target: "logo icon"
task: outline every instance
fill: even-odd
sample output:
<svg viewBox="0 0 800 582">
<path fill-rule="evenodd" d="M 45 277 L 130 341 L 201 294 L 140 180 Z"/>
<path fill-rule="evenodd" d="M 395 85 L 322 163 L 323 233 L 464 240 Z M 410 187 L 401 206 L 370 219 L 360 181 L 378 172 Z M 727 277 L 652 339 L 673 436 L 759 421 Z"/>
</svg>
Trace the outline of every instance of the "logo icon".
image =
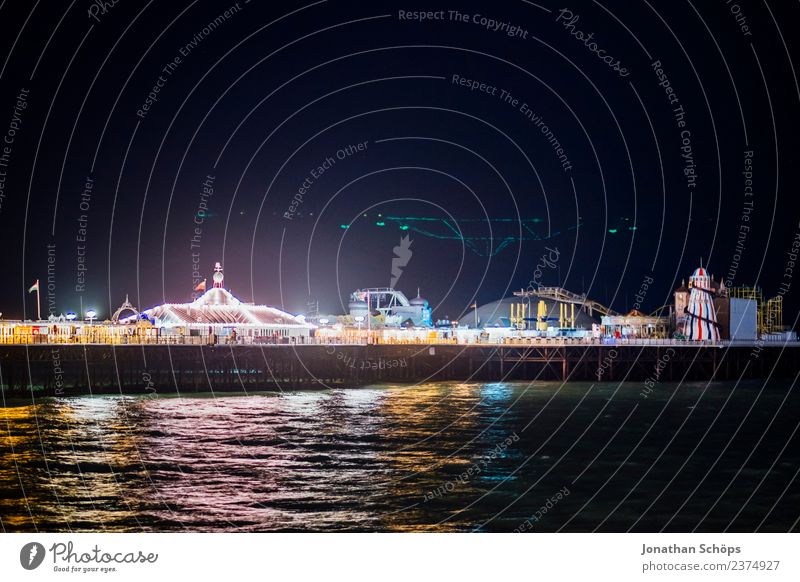
<svg viewBox="0 0 800 582">
<path fill-rule="evenodd" d="M 23 546 L 20 552 L 20 562 L 23 568 L 27 570 L 33 570 L 40 566 L 45 557 L 45 549 L 43 545 L 37 542 L 30 542 Z"/>
<path fill-rule="evenodd" d="M 393 247 L 394 257 L 392 260 L 391 279 L 390 288 L 394 289 L 403 271 L 403 267 L 407 266 L 408 263 L 411 258 L 413 253 L 410 248 L 413 241 L 411 241 L 408 235 L 400 239 L 400 245 Z"/>
</svg>

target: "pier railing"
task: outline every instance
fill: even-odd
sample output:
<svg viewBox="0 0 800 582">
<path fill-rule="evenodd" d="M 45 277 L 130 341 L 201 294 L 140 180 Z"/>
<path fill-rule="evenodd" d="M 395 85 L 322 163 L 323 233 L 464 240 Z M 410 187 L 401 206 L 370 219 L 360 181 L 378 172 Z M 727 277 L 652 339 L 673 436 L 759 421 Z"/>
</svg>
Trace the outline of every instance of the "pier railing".
<svg viewBox="0 0 800 582">
<path fill-rule="evenodd" d="M 84 336 L 54 337 L 46 335 L 19 335 L 15 336 L 0 337 L 0 345 L 112 345 L 176 345 L 203 346 L 226 345 L 303 345 L 310 344 L 317 345 L 338 344 L 345 343 L 349 345 L 367 345 L 366 339 L 360 340 L 335 341 L 327 339 L 308 337 L 282 337 L 274 338 L 215 336 L 184 336 L 172 335 L 150 336 L 126 336 L 98 337 Z"/>
<path fill-rule="evenodd" d="M 655 346 L 720 347 L 758 345 L 765 343 L 795 345 L 799 342 L 779 342 L 767 340 L 733 341 L 701 341 L 666 338 L 597 338 L 514 336 L 501 338 L 461 337 L 454 336 L 431 338 L 386 339 L 377 334 L 371 337 L 341 337 L 335 336 L 313 337 L 277 337 L 223 336 L 203 335 L 199 336 L 173 335 L 145 336 L 130 335 L 106 336 L 55 336 L 43 334 L 29 335 L 0 336 L 0 345 L 140 345 L 209 346 L 348 345 L 354 346 L 375 345 L 459 345 L 506 346 Z"/>
</svg>

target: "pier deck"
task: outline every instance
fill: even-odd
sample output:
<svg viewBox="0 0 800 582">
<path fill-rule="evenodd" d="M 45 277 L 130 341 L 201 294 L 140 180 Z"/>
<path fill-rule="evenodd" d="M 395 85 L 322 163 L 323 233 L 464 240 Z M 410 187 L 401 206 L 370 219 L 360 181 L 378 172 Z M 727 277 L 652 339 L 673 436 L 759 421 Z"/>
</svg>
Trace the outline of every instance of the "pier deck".
<svg viewBox="0 0 800 582">
<path fill-rule="evenodd" d="M 169 393 L 218 391 L 283 390 L 363 385 L 382 382 L 412 383 L 431 381 L 633 381 L 654 382 L 716 380 L 737 380 L 741 378 L 794 377 L 800 369 L 800 344 L 726 344 L 712 345 L 672 344 L 617 345 L 545 343 L 512 345 L 506 344 L 362 345 L 340 344 L 314 345 L 233 345 L 229 346 L 161 345 L 78 345 L 48 344 L 0 346 L 0 385 L 7 394 L 26 394 L 32 389 L 38 393 L 56 395 L 95 393 Z"/>
</svg>

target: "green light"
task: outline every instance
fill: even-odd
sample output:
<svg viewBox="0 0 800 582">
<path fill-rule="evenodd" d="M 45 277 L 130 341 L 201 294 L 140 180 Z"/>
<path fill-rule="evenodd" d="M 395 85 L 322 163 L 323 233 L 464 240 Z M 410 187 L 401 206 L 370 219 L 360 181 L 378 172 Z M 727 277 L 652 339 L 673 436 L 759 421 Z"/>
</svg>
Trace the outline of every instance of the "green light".
<svg viewBox="0 0 800 582">
<path fill-rule="evenodd" d="M 405 225 L 401 225 L 399 228 L 404 231 L 409 229 L 409 226 Z"/>
<path fill-rule="evenodd" d="M 608 232 L 612 234 L 615 234 L 619 231 L 615 228 L 611 229 L 609 229 Z"/>
<path fill-rule="evenodd" d="M 633 231 L 637 230 L 637 227 L 635 226 L 631 226 L 633 227 L 629 227 L 629 230 Z"/>
<path fill-rule="evenodd" d="M 379 222 L 376 222 L 376 226 L 385 226 L 385 222 L 381 221 L 377 221 Z"/>
<path fill-rule="evenodd" d="M 342 229 L 347 229 L 348 227 L 348 225 L 346 224 L 341 224 L 340 227 Z"/>
</svg>

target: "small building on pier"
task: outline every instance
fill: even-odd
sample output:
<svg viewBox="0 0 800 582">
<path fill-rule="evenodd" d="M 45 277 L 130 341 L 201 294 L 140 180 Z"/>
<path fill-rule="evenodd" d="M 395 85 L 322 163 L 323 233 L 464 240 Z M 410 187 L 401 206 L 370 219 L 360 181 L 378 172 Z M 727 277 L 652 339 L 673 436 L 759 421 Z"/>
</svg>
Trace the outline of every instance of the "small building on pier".
<svg viewBox="0 0 800 582">
<path fill-rule="evenodd" d="M 624 315 L 608 315 L 601 318 L 601 329 L 604 336 L 617 338 L 638 339 L 663 339 L 669 337 L 670 317 L 647 315 L 637 310 L 633 310 Z"/>
</svg>

